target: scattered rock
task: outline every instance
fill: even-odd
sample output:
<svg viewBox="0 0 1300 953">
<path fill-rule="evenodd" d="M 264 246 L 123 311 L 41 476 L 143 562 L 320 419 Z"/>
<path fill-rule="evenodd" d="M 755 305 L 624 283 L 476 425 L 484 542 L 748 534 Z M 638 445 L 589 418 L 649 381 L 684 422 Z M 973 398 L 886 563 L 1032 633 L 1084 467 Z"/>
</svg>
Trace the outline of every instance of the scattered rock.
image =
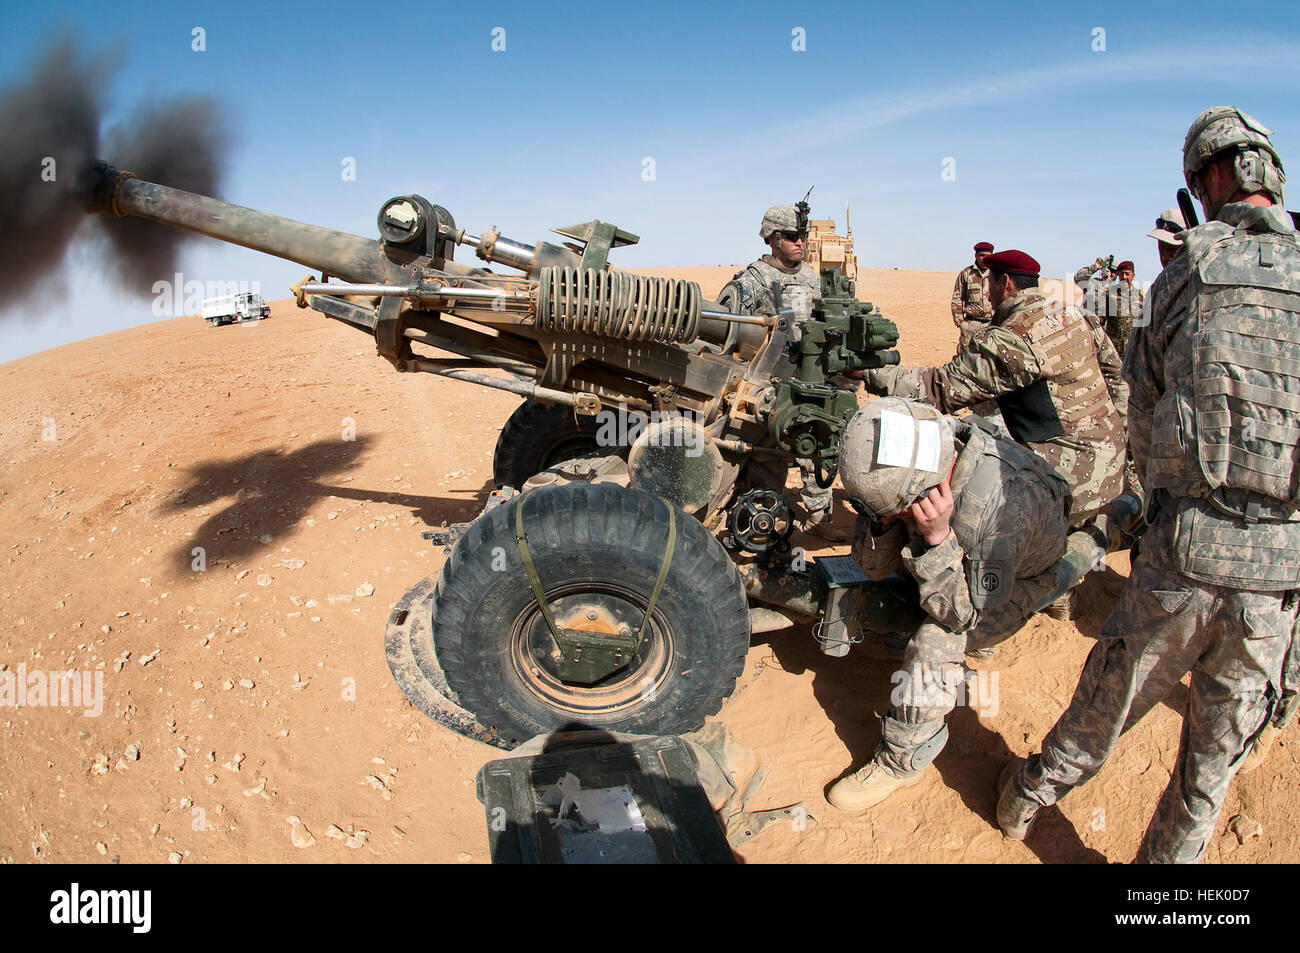
<svg viewBox="0 0 1300 953">
<path fill-rule="evenodd" d="M 302 558 L 294 557 L 282 561 L 282 563 L 287 569 L 296 570 L 304 568 L 307 562 Z"/>
<path fill-rule="evenodd" d="M 161 649 L 155 649 L 152 653 L 142 656 L 138 659 L 139 663 L 142 667 L 147 665 L 154 660 L 159 657 L 161 653 Z"/>
<path fill-rule="evenodd" d="M 290 836 L 293 846 L 300 849 L 308 848 L 316 844 L 316 839 L 298 816 L 290 816 L 286 819 L 292 825 Z"/>
<path fill-rule="evenodd" d="M 245 678 L 240 680 L 238 684 L 245 689 L 253 689 L 255 685 L 254 681 L 250 679 Z"/>
<path fill-rule="evenodd" d="M 366 582 L 357 587 L 355 593 L 357 597 L 368 597 L 374 595 L 375 588 L 371 583 Z"/>
<path fill-rule="evenodd" d="M 178 865 L 182 863 L 183 859 L 183 855 L 178 852 L 170 852 L 167 859 L 169 864 Z"/>
<path fill-rule="evenodd" d="M 1257 821 L 1244 812 L 1242 812 L 1231 819 L 1228 824 L 1228 828 L 1236 837 L 1238 844 L 1243 845 L 1248 840 L 1260 837 L 1263 832 L 1262 825 Z"/>
<path fill-rule="evenodd" d="M 253 571 L 250 569 L 245 569 L 238 572 L 236 576 L 236 580 L 241 580 L 251 573 Z"/>
<path fill-rule="evenodd" d="M 258 783 L 253 787 L 242 790 L 242 794 L 247 797 L 251 797 L 261 795 L 265 792 L 267 781 L 264 777 L 258 781 Z"/>
<path fill-rule="evenodd" d="M 107 844 L 101 842 L 96 844 L 96 849 L 98 853 L 104 856 L 107 856 L 108 852 Z"/>
<path fill-rule="evenodd" d="M 256 582 L 259 587 L 267 587 L 273 584 L 273 576 L 263 573 L 265 574 L 258 574 Z"/>
<path fill-rule="evenodd" d="M 327 596 L 327 599 L 330 604 L 347 603 L 353 602 L 353 594 L 344 593 L 336 594 L 337 593 L 332 593 Z"/>
<path fill-rule="evenodd" d="M 127 747 L 124 752 L 124 757 L 131 761 L 138 761 L 140 757 L 140 751 L 139 746 L 135 744 L 127 745 Z"/>
</svg>

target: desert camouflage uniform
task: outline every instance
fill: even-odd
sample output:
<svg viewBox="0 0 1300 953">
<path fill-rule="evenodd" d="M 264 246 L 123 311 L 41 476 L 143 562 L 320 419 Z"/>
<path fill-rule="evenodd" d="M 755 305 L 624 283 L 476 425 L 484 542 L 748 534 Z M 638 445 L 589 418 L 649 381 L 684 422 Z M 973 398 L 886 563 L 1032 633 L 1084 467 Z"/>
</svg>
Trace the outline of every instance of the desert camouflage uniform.
<svg viewBox="0 0 1300 953">
<path fill-rule="evenodd" d="M 1120 600 L 1088 657 L 1072 702 L 1043 742 L 1042 750 L 1014 777 L 999 804 L 999 822 L 1053 802 L 1094 775 L 1121 736 L 1191 672 L 1187 712 L 1170 780 L 1138 850 L 1139 862 L 1199 862 L 1216 827 L 1227 789 L 1258 732 L 1268 723 L 1287 679 L 1283 677 L 1296 620 L 1296 589 L 1300 588 L 1300 517 L 1294 505 L 1242 489 L 1210 490 L 1199 459 L 1211 470 L 1217 457 L 1210 451 L 1225 431 L 1213 408 L 1198 408 L 1190 255 L 1200 244 L 1192 236 L 1203 228 L 1210 237 L 1232 231 L 1212 222 L 1189 234 L 1188 247 L 1162 272 L 1152 288 L 1152 324 L 1137 327 L 1126 357 L 1125 374 L 1131 384 L 1130 443 L 1153 499 L 1140 556 Z M 1287 381 L 1250 364 L 1279 351 L 1295 370 L 1300 347 L 1271 337 L 1251 337 L 1249 323 L 1234 313 L 1230 359 L 1264 401 Z M 1239 263 L 1261 264 L 1270 243 L 1291 232 L 1280 208 L 1256 208 L 1246 203 L 1225 204 L 1216 219 L 1263 241 L 1234 252 Z M 1247 290 L 1260 328 L 1270 310 L 1300 291 L 1300 270 L 1275 272 L 1275 291 Z M 1285 443 L 1252 442 L 1254 455 L 1235 447 L 1223 457 L 1256 461 L 1284 458 L 1291 450 Z M 1220 506 L 1250 513 L 1250 520 L 1229 516 Z M 1202 348 L 1200 361 L 1225 361 Z M 1203 373 L 1200 381 L 1228 379 Z M 1215 283 L 1231 293 L 1233 281 Z"/>
<path fill-rule="evenodd" d="M 959 351 L 965 349 L 975 334 L 988 326 L 993 314 L 989 296 L 989 273 L 987 269 L 982 270 L 972 263 L 957 275 L 951 300 L 951 310 L 954 323 L 960 330 Z"/>
<path fill-rule="evenodd" d="M 860 518 L 852 554 L 869 577 L 880 580 L 901 567 L 919 586 L 920 605 L 928 617 L 907 643 L 903 663 L 905 704 L 892 705 L 882 724 L 882 741 L 875 760 L 897 777 L 919 772 L 939 753 L 947 737 L 943 719 L 952 708 L 965 653 L 1002 642 L 1018 630 L 1056 583 L 1056 565 L 1065 549 L 1070 493 L 1066 479 L 1022 445 L 992 435 L 966 420 L 953 420 L 958 453 L 951 479 L 954 507 L 948 539 L 930 548 L 919 534 L 908 534 L 902 519 L 889 524 L 881 535 L 873 535 L 867 518 Z M 870 620 L 859 615 L 858 623 L 870 631 Z"/>
<path fill-rule="evenodd" d="M 745 314 L 774 315 L 778 312 L 771 285 L 775 282 L 781 286 L 781 306 L 795 311 L 794 325 L 791 329 L 791 340 L 800 340 L 802 323 L 810 317 L 814 300 L 821 297 L 821 280 L 815 269 L 804 261 L 792 272 L 776 263 L 772 255 L 765 255 L 735 275 L 732 280 L 739 288 L 739 310 Z M 832 489 L 817 486 L 813 460 L 799 459 L 802 486 L 800 499 L 812 521 L 828 520 L 833 504 Z M 766 461 L 752 461 L 749 468 L 751 481 L 757 487 L 784 491 L 786 468 Z"/>
<path fill-rule="evenodd" d="M 1037 288 L 1030 288 L 1002 301 L 989 328 L 977 334 L 969 346 L 945 366 L 907 369 L 890 367 L 868 372 L 866 379 L 869 392 L 922 400 L 948 413 L 996 398 L 1010 433 L 1058 469 L 1070 480 L 1074 501 L 1071 523 L 1078 526 L 1096 514 L 1122 492 L 1125 451 L 1124 418 L 1125 393 L 1119 377 L 1120 359 L 1104 336 L 1076 311 L 1048 302 Z"/>
<path fill-rule="evenodd" d="M 1106 332 L 1119 354 L 1123 355 L 1135 320 L 1141 320 L 1145 297 L 1141 290 L 1124 281 L 1116 280 L 1108 285 L 1100 299 L 1101 307 L 1097 313 L 1104 319 Z"/>
</svg>

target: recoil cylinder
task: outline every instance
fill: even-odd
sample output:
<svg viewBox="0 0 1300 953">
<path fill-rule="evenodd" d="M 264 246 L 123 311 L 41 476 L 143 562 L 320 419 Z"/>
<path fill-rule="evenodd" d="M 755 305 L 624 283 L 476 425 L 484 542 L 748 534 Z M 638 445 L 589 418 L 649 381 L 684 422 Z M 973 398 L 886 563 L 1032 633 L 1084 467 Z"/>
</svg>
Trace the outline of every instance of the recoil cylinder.
<svg viewBox="0 0 1300 953">
<path fill-rule="evenodd" d="M 637 275 L 619 271 L 582 269 L 566 266 L 554 266 L 540 269 L 536 326 L 546 331 L 596 335 L 624 340 L 663 343 L 690 343 L 698 337 L 702 295 L 696 282 Z"/>
</svg>

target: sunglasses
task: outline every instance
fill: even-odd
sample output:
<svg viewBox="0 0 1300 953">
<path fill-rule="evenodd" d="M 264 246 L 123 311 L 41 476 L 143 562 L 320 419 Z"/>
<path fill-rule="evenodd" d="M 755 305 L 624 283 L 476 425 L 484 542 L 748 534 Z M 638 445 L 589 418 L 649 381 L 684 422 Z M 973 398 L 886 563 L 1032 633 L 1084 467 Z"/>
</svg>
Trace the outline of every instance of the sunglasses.
<svg viewBox="0 0 1300 953">
<path fill-rule="evenodd" d="M 1178 223 L 1173 222 L 1160 218 L 1156 218 L 1156 228 L 1166 230 L 1176 234 L 1177 233 L 1185 230 L 1185 226 Z"/>
<path fill-rule="evenodd" d="M 789 242 L 803 241 L 806 240 L 807 234 L 806 232 L 791 231 L 783 231 L 780 234 L 783 239 Z"/>
</svg>

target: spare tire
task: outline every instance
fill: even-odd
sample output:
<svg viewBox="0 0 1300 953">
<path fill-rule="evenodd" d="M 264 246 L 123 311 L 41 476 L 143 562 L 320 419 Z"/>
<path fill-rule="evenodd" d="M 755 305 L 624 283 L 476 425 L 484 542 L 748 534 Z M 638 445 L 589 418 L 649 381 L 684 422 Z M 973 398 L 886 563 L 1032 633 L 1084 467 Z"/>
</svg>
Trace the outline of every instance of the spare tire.
<svg viewBox="0 0 1300 953">
<path fill-rule="evenodd" d="M 460 539 L 444 567 L 433 596 L 431 630 L 434 649 L 456 701 L 509 742 L 517 743 L 541 733 L 577 727 L 646 734 L 675 734 L 698 728 L 707 716 L 718 711 L 743 669 L 751 637 L 748 605 L 739 574 L 724 548 L 693 518 L 674 506 L 676 536 L 668 572 L 639 646 L 624 667 L 592 685 L 574 685 L 560 678 L 558 649 L 530 585 L 516 538 L 516 509 L 522 505 L 527 546 L 557 626 L 607 632 L 639 629 L 659 575 L 669 536 L 669 503 L 650 493 L 609 484 L 575 483 L 541 488 L 486 513 Z"/>
</svg>

